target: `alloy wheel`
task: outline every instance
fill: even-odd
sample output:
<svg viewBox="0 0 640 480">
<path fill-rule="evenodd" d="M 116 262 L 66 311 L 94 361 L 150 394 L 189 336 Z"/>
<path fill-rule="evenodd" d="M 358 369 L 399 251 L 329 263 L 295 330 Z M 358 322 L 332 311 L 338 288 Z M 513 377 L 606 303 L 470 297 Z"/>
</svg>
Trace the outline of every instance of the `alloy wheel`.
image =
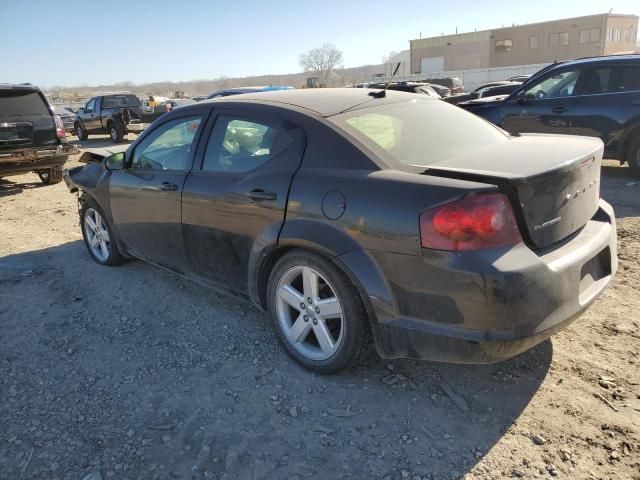
<svg viewBox="0 0 640 480">
<path fill-rule="evenodd" d="M 84 228 L 86 241 L 92 254 L 101 262 L 106 262 L 109 257 L 111 247 L 109 233 L 105 222 L 100 213 L 96 210 L 92 208 L 87 208 L 84 215 Z"/>
<path fill-rule="evenodd" d="M 277 290 L 276 311 L 279 324 L 286 339 L 298 353 L 311 360 L 322 361 L 329 359 L 337 352 L 343 340 L 345 324 L 343 320 L 343 311 L 341 303 L 331 284 L 315 269 L 306 265 L 292 267 L 284 273 L 278 283 Z"/>
</svg>

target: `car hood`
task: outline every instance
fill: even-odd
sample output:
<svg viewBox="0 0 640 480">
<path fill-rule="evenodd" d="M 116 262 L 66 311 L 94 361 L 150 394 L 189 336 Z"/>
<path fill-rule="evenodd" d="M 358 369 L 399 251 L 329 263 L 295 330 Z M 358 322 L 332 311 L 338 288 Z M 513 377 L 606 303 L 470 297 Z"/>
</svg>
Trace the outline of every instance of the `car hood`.
<svg viewBox="0 0 640 480">
<path fill-rule="evenodd" d="M 87 151 L 83 152 L 78 161 L 85 163 L 100 162 L 105 158 L 118 153 L 126 151 L 129 145 L 114 145 L 109 147 L 92 149 Z"/>
</svg>

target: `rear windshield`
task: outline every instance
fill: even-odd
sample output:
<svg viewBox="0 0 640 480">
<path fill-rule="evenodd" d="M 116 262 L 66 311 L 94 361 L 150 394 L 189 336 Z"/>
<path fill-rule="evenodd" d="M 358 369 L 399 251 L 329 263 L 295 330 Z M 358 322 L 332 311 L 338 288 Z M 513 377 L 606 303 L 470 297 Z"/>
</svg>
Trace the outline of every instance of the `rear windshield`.
<svg viewBox="0 0 640 480">
<path fill-rule="evenodd" d="M 0 91 L 0 117 L 4 118 L 31 115 L 50 115 L 48 106 L 37 92 L 28 92 Z"/>
<path fill-rule="evenodd" d="M 472 153 L 475 149 L 508 141 L 508 136 L 494 126 L 474 115 L 446 102 L 428 99 L 414 99 L 407 102 L 390 104 L 343 113 L 328 119 L 383 156 L 388 155 L 398 162 L 408 165 L 425 166 L 463 154 Z"/>
</svg>

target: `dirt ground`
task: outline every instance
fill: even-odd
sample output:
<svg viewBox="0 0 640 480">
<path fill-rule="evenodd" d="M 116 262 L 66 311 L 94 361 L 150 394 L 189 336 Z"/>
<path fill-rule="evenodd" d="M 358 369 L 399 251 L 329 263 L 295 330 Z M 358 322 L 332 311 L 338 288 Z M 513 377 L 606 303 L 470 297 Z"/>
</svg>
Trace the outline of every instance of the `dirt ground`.
<svg viewBox="0 0 640 480">
<path fill-rule="evenodd" d="M 342 478 L 365 479 L 498 479 L 507 478 L 640 479 L 640 181 L 614 162 L 604 162 L 602 196 L 614 205 L 618 218 L 620 268 L 614 283 L 580 319 L 565 331 L 527 353 L 504 363 L 486 366 L 451 365 L 423 362 L 375 360 L 341 375 L 318 377 L 297 367 L 279 347 L 263 312 L 138 261 L 117 268 L 102 267 L 91 261 L 81 240 L 75 200 L 63 184 L 42 187 L 34 174 L 0 180 L 0 479 L 201 479 Z M 107 139 L 90 142 L 90 146 L 109 145 Z"/>
</svg>

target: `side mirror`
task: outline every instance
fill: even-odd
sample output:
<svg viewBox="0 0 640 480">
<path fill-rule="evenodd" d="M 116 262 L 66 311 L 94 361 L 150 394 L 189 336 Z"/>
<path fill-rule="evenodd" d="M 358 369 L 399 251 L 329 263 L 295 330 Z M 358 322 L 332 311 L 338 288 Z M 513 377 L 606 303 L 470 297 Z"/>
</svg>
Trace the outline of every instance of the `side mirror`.
<svg viewBox="0 0 640 480">
<path fill-rule="evenodd" d="M 479 93 L 477 92 L 474 92 L 470 93 L 470 98 L 473 99 L 478 99 L 479 97 Z"/>
<path fill-rule="evenodd" d="M 84 107 L 80 107 L 77 111 L 79 113 L 83 113 L 85 112 L 85 108 Z"/>
<path fill-rule="evenodd" d="M 527 103 L 527 98 L 524 90 L 522 90 L 518 92 L 516 96 L 516 100 L 519 105 L 522 105 Z"/>
<path fill-rule="evenodd" d="M 108 170 L 120 170 L 124 169 L 125 156 L 124 152 L 120 152 L 105 158 L 104 161 L 105 168 Z"/>
</svg>

